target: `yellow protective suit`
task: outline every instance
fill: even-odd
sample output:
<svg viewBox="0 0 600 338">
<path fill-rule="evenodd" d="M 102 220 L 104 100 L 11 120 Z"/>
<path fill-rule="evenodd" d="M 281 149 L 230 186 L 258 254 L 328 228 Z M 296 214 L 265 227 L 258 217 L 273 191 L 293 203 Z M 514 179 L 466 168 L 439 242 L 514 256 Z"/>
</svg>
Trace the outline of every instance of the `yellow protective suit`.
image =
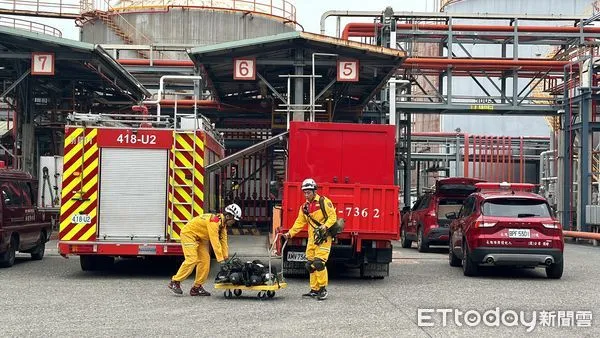
<svg viewBox="0 0 600 338">
<path fill-rule="evenodd" d="M 306 251 L 306 257 L 309 262 L 313 262 L 311 266 L 314 270 L 314 260 L 318 259 L 326 263 L 328 259 L 331 249 L 332 239 L 329 235 L 326 241 L 319 245 L 315 244 L 314 235 L 314 227 L 319 227 L 311 219 L 304 214 L 303 210 L 305 203 L 300 208 L 298 216 L 293 226 L 289 231 L 290 237 L 294 237 L 299 232 L 308 224 L 308 241 Z M 328 275 L 326 267 L 322 270 L 315 270 L 310 273 L 310 284 L 311 290 L 317 290 L 328 285 Z M 311 217 L 322 225 L 326 215 L 323 215 L 319 202 L 320 196 L 316 193 L 314 199 L 308 203 L 308 210 Z M 325 210 L 328 216 L 324 225 L 329 229 L 337 220 L 337 215 L 336 210 L 331 201 L 326 197 L 324 197 Z"/>
<path fill-rule="evenodd" d="M 210 261 L 209 244 L 212 245 L 217 261 L 221 262 L 228 258 L 228 236 L 223 214 L 203 214 L 192 219 L 184 226 L 180 233 L 181 243 L 185 259 L 178 271 L 172 278 L 173 281 L 184 281 L 196 268 L 195 286 L 202 285 L 207 279 L 210 269 Z"/>
</svg>

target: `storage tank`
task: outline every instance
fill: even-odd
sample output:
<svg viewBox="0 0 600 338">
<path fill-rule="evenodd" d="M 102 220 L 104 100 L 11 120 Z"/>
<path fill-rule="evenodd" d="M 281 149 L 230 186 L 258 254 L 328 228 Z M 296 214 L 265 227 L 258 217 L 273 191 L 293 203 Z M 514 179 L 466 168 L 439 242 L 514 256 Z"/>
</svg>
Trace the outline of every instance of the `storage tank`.
<svg viewBox="0 0 600 338">
<path fill-rule="evenodd" d="M 448 0 L 443 2 L 442 11 L 449 13 L 499 13 L 513 15 L 549 15 L 560 16 L 591 15 L 593 6 L 596 1 L 590 0 L 538 0 L 534 1 L 512 0 Z M 441 131 L 453 131 L 459 128 L 464 132 L 471 133 L 510 136 L 550 136 L 551 129 L 543 117 L 529 116 L 508 117 L 492 116 L 479 116 L 475 119 L 471 116 L 451 115 L 442 115 L 440 123 Z M 453 78 L 453 95 L 485 96 L 484 92 L 470 78 Z M 501 57 L 501 47 L 496 45 L 463 45 L 474 57 Z M 518 52 L 520 58 L 535 58 L 544 57 L 550 51 L 550 47 L 520 45 Z M 555 25 L 567 25 L 567 21 L 521 21 L 519 25 L 543 25 L 548 26 Z M 499 96 L 498 92 L 490 83 L 484 85 L 488 91 L 494 95 Z M 507 24 L 507 20 L 500 21 L 486 20 L 484 24 Z M 519 93 L 528 84 L 528 80 L 524 79 L 519 82 Z M 454 45 L 453 50 L 460 56 L 466 56 L 458 45 Z M 506 80 L 509 96 L 512 91 L 512 83 L 510 78 Z M 466 23 L 473 24 L 473 21 L 463 21 L 454 18 L 453 24 Z M 512 46 L 507 47 L 507 56 L 512 57 Z M 499 86 L 499 79 L 494 79 Z"/>
<path fill-rule="evenodd" d="M 147 45 L 153 43 L 176 45 L 198 46 L 276 34 L 295 30 L 296 22 L 295 0 L 123 0 L 111 1 L 110 7 L 100 0 L 83 0 L 83 10 L 88 13 L 87 19 L 81 22 L 81 40 L 94 43 Z"/>
</svg>

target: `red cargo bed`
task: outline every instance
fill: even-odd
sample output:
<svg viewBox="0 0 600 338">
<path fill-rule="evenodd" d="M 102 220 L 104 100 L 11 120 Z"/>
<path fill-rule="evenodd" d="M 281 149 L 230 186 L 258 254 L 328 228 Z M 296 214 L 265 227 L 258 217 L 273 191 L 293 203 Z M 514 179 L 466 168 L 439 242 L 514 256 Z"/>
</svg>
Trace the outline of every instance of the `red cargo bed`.
<svg viewBox="0 0 600 338">
<path fill-rule="evenodd" d="M 390 240 L 399 238 L 398 186 L 389 185 L 342 184 L 326 183 L 319 186 L 318 194 L 324 195 L 331 199 L 336 208 L 338 217 L 346 219 L 344 234 L 348 235 L 353 234 L 363 237 L 367 236 L 371 239 L 385 239 Z M 286 182 L 284 186 L 283 213 L 283 221 L 282 226 L 284 230 L 290 229 L 298 215 L 300 206 L 305 200 L 301 190 L 301 182 Z"/>
</svg>

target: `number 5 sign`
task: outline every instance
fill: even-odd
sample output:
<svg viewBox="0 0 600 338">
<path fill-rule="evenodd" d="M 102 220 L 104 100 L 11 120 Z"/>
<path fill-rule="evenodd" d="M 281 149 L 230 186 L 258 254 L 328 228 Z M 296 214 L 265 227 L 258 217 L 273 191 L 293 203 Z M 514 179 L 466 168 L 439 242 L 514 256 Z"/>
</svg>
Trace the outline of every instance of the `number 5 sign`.
<svg viewBox="0 0 600 338">
<path fill-rule="evenodd" d="M 31 75 L 55 75 L 54 62 L 54 53 L 41 53 L 33 52 L 32 56 Z"/>
<path fill-rule="evenodd" d="M 253 58 L 235 58 L 234 61 L 234 80 L 255 80 L 256 72 L 256 60 Z"/>
<path fill-rule="evenodd" d="M 337 81 L 342 82 L 359 82 L 359 60 L 337 60 Z"/>
</svg>

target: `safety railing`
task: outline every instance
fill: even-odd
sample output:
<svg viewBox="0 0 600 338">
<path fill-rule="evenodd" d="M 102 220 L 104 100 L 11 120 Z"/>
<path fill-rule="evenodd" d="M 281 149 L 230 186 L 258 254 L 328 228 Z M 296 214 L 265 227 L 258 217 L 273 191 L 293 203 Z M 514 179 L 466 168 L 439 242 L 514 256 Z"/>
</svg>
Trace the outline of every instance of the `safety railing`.
<svg viewBox="0 0 600 338">
<path fill-rule="evenodd" d="M 46 14 L 51 14 L 56 17 L 74 18 L 80 15 L 82 0 L 48 0 L 44 1 L 36 0 L 0 0 L 0 13 L 7 14 L 35 14 L 39 15 Z"/>
<path fill-rule="evenodd" d="M 296 9 L 294 5 L 288 1 L 284 0 L 123 0 L 110 6 L 112 10 L 122 12 L 130 12 L 150 10 L 163 9 L 175 7 L 196 8 L 231 10 L 264 14 L 282 18 L 292 22 L 296 22 Z M 94 8 L 101 10 L 108 10 L 98 6 L 103 6 L 104 0 L 84 0 L 84 1 L 97 3 Z"/>
<path fill-rule="evenodd" d="M 56 28 L 46 25 L 26 20 L 10 17 L 0 16 L 0 26 L 8 27 L 18 29 L 20 29 L 32 32 L 45 34 L 57 37 L 62 37 L 62 32 Z"/>
</svg>

